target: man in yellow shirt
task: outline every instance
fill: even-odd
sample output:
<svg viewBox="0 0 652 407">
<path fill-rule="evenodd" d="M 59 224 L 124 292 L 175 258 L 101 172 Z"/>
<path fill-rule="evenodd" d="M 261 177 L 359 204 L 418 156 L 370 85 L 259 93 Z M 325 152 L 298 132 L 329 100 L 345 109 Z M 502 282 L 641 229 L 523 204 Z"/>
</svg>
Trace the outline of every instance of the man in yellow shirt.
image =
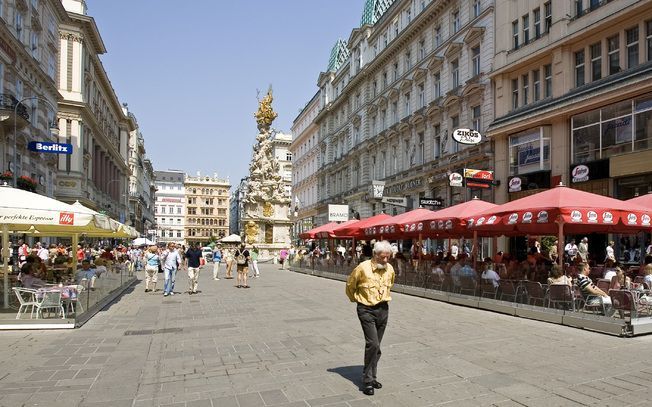
<svg viewBox="0 0 652 407">
<path fill-rule="evenodd" d="M 379 389 L 383 386 L 376 380 L 377 374 L 377 364 L 381 354 L 380 345 L 388 319 L 388 303 L 391 299 L 390 290 L 393 285 L 395 276 L 393 268 L 388 262 L 392 254 L 391 244 L 387 241 L 379 241 L 374 244 L 372 259 L 360 263 L 352 272 L 348 279 L 346 287 L 346 293 L 351 302 L 357 302 L 357 314 L 360 321 L 365 338 L 365 350 L 363 376 L 364 389 L 363 393 L 367 395 L 374 395 L 374 389 Z"/>
</svg>

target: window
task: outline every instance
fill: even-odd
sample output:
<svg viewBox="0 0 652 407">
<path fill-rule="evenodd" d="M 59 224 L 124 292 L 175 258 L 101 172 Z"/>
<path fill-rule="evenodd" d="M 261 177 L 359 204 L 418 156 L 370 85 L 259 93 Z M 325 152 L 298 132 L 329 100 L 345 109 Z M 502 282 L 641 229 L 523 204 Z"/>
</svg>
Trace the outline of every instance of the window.
<svg viewBox="0 0 652 407">
<path fill-rule="evenodd" d="M 532 71 L 533 83 L 533 101 L 535 102 L 539 100 L 541 95 L 540 92 L 540 72 L 537 68 L 537 70 Z"/>
<path fill-rule="evenodd" d="M 472 49 L 472 76 L 476 76 L 480 74 L 480 48 L 481 47 L 477 46 L 473 48 Z"/>
<path fill-rule="evenodd" d="M 584 49 L 579 51 L 575 52 L 575 86 L 578 87 L 584 85 L 585 81 L 585 70 L 584 53 Z"/>
<path fill-rule="evenodd" d="M 420 109 L 424 107 L 425 107 L 425 92 L 423 83 L 422 83 L 417 86 L 418 94 L 418 108 Z"/>
<path fill-rule="evenodd" d="M 381 169 L 380 167 L 381 173 L 381 178 L 385 178 L 387 176 L 387 172 L 386 152 L 384 151 L 382 152 L 381 153 Z"/>
<path fill-rule="evenodd" d="M 480 131 L 481 131 L 481 107 L 479 106 L 474 106 L 476 107 L 472 107 L 472 126 L 473 130 Z"/>
<path fill-rule="evenodd" d="M 472 7 L 472 14 L 474 18 L 479 16 L 481 11 L 481 4 L 480 0 L 473 0 Z"/>
<path fill-rule="evenodd" d="M 387 127 L 386 114 L 386 110 L 382 109 L 384 110 L 381 110 L 380 119 L 380 128 L 381 130 L 385 130 Z"/>
<path fill-rule="evenodd" d="M 607 39 L 608 53 L 609 69 L 608 74 L 610 75 L 618 73 L 620 70 L 619 39 L 619 35 L 617 34 Z"/>
<path fill-rule="evenodd" d="M 384 90 L 388 85 L 388 77 L 387 72 L 383 72 L 382 77 L 382 89 Z"/>
<path fill-rule="evenodd" d="M 451 117 L 451 129 L 455 130 L 459 128 L 459 116 L 456 115 Z M 454 142 L 452 143 L 453 147 L 452 152 L 454 153 L 458 152 L 459 144 L 460 143 Z"/>
<path fill-rule="evenodd" d="M 527 44 L 529 41 L 529 15 L 527 14 L 522 17 L 523 33 L 523 44 Z"/>
<path fill-rule="evenodd" d="M 392 115 L 393 123 L 399 122 L 398 121 L 398 104 L 395 100 L 393 103 L 392 101 Z"/>
<path fill-rule="evenodd" d="M 388 44 L 388 35 L 389 34 L 385 33 L 383 35 L 383 44 L 384 48 L 386 48 Z"/>
<path fill-rule="evenodd" d="M 591 45 L 590 49 L 591 57 L 591 75 L 592 81 L 600 80 L 601 76 L 601 43 L 598 43 Z"/>
<path fill-rule="evenodd" d="M 417 160 L 417 164 L 419 164 L 420 165 L 424 163 L 425 153 L 424 134 L 422 133 L 418 133 L 418 143 Z"/>
<path fill-rule="evenodd" d="M 394 38 L 398 37 L 399 31 L 399 25 L 398 20 L 395 20 L 393 24 L 394 34 Z"/>
<path fill-rule="evenodd" d="M 545 22 L 545 26 L 544 28 L 546 33 L 548 33 L 552 24 L 552 15 L 551 2 L 549 1 L 545 3 L 544 4 Z"/>
<path fill-rule="evenodd" d="M 523 76 L 522 74 L 522 86 L 523 92 L 522 99 L 523 97 L 522 103 L 524 106 L 528 104 L 529 98 L 529 78 L 528 74 L 524 74 Z"/>
<path fill-rule="evenodd" d="M 0 89 L 4 89 L 4 65 L 1 61 L 0 64 Z"/>
<path fill-rule="evenodd" d="M 436 48 L 440 46 L 442 42 L 441 32 L 441 28 L 440 26 L 436 26 L 434 30 L 434 48 Z M 652 41 L 652 21 L 650 21 L 649 25 L 648 23 L 650 30 L 649 28 L 648 32 L 650 35 L 651 40 L 648 42 Z"/>
<path fill-rule="evenodd" d="M 630 69 L 635 67 L 639 64 L 638 41 L 639 34 L 638 27 L 634 27 L 626 31 L 627 57 L 627 68 Z"/>
<path fill-rule="evenodd" d="M 23 90 L 23 82 L 21 79 L 17 79 L 16 84 L 16 97 L 19 101 L 23 99 L 24 95 Z"/>
<path fill-rule="evenodd" d="M 645 22 L 646 26 L 646 37 L 647 53 L 646 57 L 647 61 L 652 61 L 652 20 Z"/>
<path fill-rule="evenodd" d="M 433 92 L 434 98 L 438 98 L 441 97 L 441 76 L 439 72 L 438 72 L 433 75 Z"/>
<path fill-rule="evenodd" d="M 409 92 L 404 95 L 404 107 L 405 117 L 409 116 L 411 114 L 410 103 L 410 99 L 411 95 Z"/>
<path fill-rule="evenodd" d="M 419 41 L 419 46 L 418 44 L 419 50 L 419 54 L 418 56 L 420 61 L 424 59 L 425 59 L 426 54 L 425 39 L 424 41 L 423 39 Z"/>
<path fill-rule="evenodd" d="M 540 8 L 535 8 L 533 11 L 534 34 L 534 38 L 537 39 L 539 38 L 541 34 L 540 13 Z"/>
<path fill-rule="evenodd" d="M 177 231 L 177 235 L 176 237 L 180 238 L 182 237 L 182 233 L 181 231 Z"/>
<path fill-rule="evenodd" d="M 374 80 L 372 84 L 372 97 L 375 97 L 377 94 L 377 81 Z"/>
<path fill-rule="evenodd" d="M 512 23 L 513 46 L 513 49 L 518 49 L 519 45 L 519 34 L 518 29 L 519 31 L 518 24 L 518 20 L 514 20 Z"/>
<path fill-rule="evenodd" d="M 457 59 L 451 62 L 452 86 L 453 90 L 454 89 L 458 87 L 460 83 L 459 82 L 459 62 Z"/>
<path fill-rule="evenodd" d="M 398 67 L 398 62 L 395 62 L 393 65 L 393 81 L 399 80 L 398 79 L 399 74 Z"/>
<path fill-rule="evenodd" d="M 452 13 L 452 29 L 453 33 L 457 33 L 460 29 L 460 15 L 459 10 L 457 10 Z"/>
<path fill-rule="evenodd" d="M 551 64 L 548 64 L 544 66 L 544 98 L 547 98 L 552 97 L 552 68 Z"/>
<path fill-rule="evenodd" d="M 405 13 L 406 25 L 411 23 L 412 18 L 411 9 L 409 6 L 405 11 Z"/>
<path fill-rule="evenodd" d="M 426 2 L 425 0 L 421 0 L 420 3 L 420 10 L 422 11 L 424 10 L 426 6 Z"/>
<path fill-rule="evenodd" d="M 439 158 L 441 154 L 440 144 L 441 142 L 441 129 L 439 124 L 435 124 L 433 128 L 433 158 Z"/>
<path fill-rule="evenodd" d="M 411 54 L 410 52 L 406 52 L 405 55 L 405 70 L 406 72 L 410 70 L 411 68 Z"/>
<path fill-rule="evenodd" d="M 47 73 L 50 78 L 55 79 L 56 71 L 56 63 L 55 56 L 49 52 L 48 56 L 48 60 Z"/>
<path fill-rule="evenodd" d="M 550 140 L 548 128 L 540 127 L 515 135 L 509 137 L 509 153 L 510 175 L 516 175 L 550 169 Z"/>
<path fill-rule="evenodd" d="M 512 82 L 512 109 L 517 109 L 519 105 L 519 90 L 518 79 L 512 79 L 511 84 Z"/>
<path fill-rule="evenodd" d="M 24 18 L 22 13 L 21 13 L 17 11 L 15 13 L 15 22 L 14 20 L 15 27 L 17 34 L 18 39 L 22 42 L 23 34 L 23 30 L 24 26 L 23 21 Z"/>
<path fill-rule="evenodd" d="M 584 0 L 575 0 L 575 13 L 576 17 L 578 17 L 582 16 L 583 12 L 583 4 Z"/>
<path fill-rule="evenodd" d="M 392 148 L 392 173 L 394 173 L 394 174 L 398 172 L 398 159 L 397 148 L 398 147 L 394 146 Z"/>
<path fill-rule="evenodd" d="M 36 31 L 32 31 L 30 35 L 30 39 L 31 53 L 33 57 L 38 59 L 39 55 L 38 56 L 39 44 L 39 36 L 37 32 Z"/>
</svg>

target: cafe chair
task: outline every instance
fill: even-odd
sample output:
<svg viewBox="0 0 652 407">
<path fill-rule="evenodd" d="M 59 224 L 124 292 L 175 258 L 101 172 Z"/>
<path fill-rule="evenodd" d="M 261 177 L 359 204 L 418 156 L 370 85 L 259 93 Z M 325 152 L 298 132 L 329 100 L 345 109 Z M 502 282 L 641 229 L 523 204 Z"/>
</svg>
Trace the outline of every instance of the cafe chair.
<svg viewBox="0 0 652 407">
<path fill-rule="evenodd" d="M 576 307 L 576 302 L 577 298 L 574 293 L 573 289 L 569 286 L 564 284 L 554 285 L 554 284 L 549 286 L 548 295 L 548 308 L 558 308 L 569 310 L 575 311 Z"/>
<path fill-rule="evenodd" d="M 497 294 L 497 287 L 494 286 L 493 280 L 489 279 L 486 279 L 482 278 L 480 286 L 481 294 L 480 296 L 484 298 L 485 297 L 495 299 Z"/>
<path fill-rule="evenodd" d="M 53 309 L 57 312 L 61 311 L 62 318 L 65 318 L 65 311 L 62 302 L 62 297 L 60 291 L 46 291 L 42 293 L 42 297 L 37 299 L 35 305 L 37 312 L 37 320 L 39 317 L 43 318 L 42 313 L 44 309 L 49 310 Z"/>
<path fill-rule="evenodd" d="M 30 320 L 33 316 L 34 308 L 36 305 L 36 290 L 27 288 L 17 287 L 12 287 L 19 302 L 19 309 L 15 319 L 20 319 L 21 313 L 26 312 L 27 308 L 31 306 Z"/>
<path fill-rule="evenodd" d="M 541 306 L 544 306 L 546 300 L 547 290 L 547 285 L 545 288 L 540 282 L 532 281 L 525 281 L 524 286 L 526 293 L 527 297 L 527 301 L 529 305 L 537 305 L 539 302 Z"/>
</svg>

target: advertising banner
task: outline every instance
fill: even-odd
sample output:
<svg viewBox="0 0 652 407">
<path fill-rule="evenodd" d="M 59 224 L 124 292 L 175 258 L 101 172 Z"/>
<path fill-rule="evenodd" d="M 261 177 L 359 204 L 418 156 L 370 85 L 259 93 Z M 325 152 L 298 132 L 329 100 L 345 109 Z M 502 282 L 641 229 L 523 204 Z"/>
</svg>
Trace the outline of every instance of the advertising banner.
<svg viewBox="0 0 652 407">
<path fill-rule="evenodd" d="M 344 205 L 328 204 L 328 222 L 339 222 L 348 221 L 349 219 L 348 215 L 349 215 L 349 205 Z"/>
</svg>

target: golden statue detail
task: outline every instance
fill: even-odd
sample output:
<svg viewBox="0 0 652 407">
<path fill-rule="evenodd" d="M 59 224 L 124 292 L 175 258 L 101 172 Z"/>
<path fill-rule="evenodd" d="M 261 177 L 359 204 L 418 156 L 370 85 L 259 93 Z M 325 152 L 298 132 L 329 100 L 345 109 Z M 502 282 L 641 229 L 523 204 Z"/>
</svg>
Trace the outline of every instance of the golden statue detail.
<svg viewBox="0 0 652 407">
<path fill-rule="evenodd" d="M 246 243 L 250 244 L 254 244 L 257 243 L 257 240 L 259 228 L 257 224 L 251 220 L 246 223 L 245 229 Z"/>
<path fill-rule="evenodd" d="M 258 129 L 261 133 L 268 133 L 270 129 L 271 125 L 276 118 L 278 114 L 272 109 L 273 96 L 271 86 L 262 100 L 259 101 L 259 106 L 257 111 L 254 115 L 257 121 Z"/>
<path fill-rule="evenodd" d="M 268 201 L 264 203 L 263 210 L 263 216 L 268 217 L 268 218 L 273 216 L 274 214 L 274 208 L 272 204 Z"/>
</svg>

